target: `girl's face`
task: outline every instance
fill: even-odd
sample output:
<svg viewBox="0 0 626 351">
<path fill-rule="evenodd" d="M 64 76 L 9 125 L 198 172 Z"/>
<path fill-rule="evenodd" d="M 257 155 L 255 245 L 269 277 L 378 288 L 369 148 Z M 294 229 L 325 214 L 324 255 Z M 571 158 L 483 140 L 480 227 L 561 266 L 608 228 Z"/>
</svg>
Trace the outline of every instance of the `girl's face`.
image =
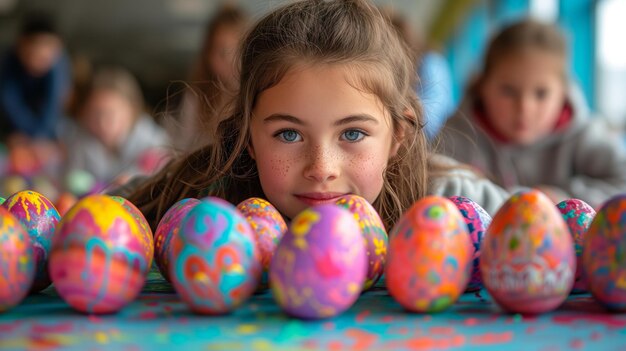
<svg viewBox="0 0 626 351">
<path fill-rule="evenodd" d="M 103 143 L 108 148 L 114 150 L 118 148 L 126 138 L 132 128 L 135 117 L 132 104 L 123 96 L 117 92 L 112 90 L 94 90 L 85 104 L 81 118 L 84 127 Z"/>
<path fill-rule="evenodd" d="M 563 77 L 563 63 L 561 58 L 554 54 L 531 49 L 504 56 L 494 65 L 483 81 L 480 92 L 481 98 L 489 120 L 496 130 L 513 143 L 523 145 L 531 144 L 550 134 L 553 130 L 564 105 L 565 97 L 565 89 Z"/>
<path fill-rule="evenodd" d="M 286 216 L 292 218 L 304 209 L 313 205 L 335 202 L 341 195 L 354 194 L 362 196 L 371 203 L 377 198 L 383 188 L 383 174 L 390 157 L 397 152 L 398 144 L 394 138 L 391 117 L 377 96 L 361 91 L 349 84 L 346 78 L 347 70 L 340 65 L 310 66 L 289 71 L 279 83 L 259 94 L 252 112 L 250 154 L 256 161 L 262 187 L 267 199 Z"/>
</svg>

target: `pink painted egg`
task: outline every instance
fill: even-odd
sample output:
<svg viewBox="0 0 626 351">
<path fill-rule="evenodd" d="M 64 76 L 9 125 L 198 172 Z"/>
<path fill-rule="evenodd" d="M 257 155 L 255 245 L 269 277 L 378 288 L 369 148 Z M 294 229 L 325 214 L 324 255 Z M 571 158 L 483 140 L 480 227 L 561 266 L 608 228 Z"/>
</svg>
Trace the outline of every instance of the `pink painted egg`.
<svg viewBox="0 0 626 351">
<path fill-rule="evenodd" d="M 311 207 L 298 214 L 292 221 L 288 230 L 280 241 L 270 266 L 270 285 L 275 299 L 280 307 L 289 315 L 304 319 L 315 319 L 331 317 L 339 314 L 348 309 L 357 299 L 366 278 L 367 265 L 364 239 L 358 224 L 351 213 L 345 209 L 333 204 L 326 204 Z"/>
<path fill-rule="evenodd" d="M 346 195 L 339 198 L 336 202 L 336 204 L 345 208 L 352 213 L 360 228 L 365 241 L 368 269 L 364 285 L 362 290 L 368 290 L 376 283 L 383 274 L 385 265 L 388 245 L 388 236 L 383 223 L 380 217 L 376 211 L 368 201 L 362 197 L 355 195 Z"/>
<path fill-rule="evenodd" d="M 473 250 L 467 227 L 460 212 L 453 202 L 443 197 L 435 196 L 427 196 L 417 201 L 400 218 L 390 233 L 390 238 L 388 260 L 385 272 L 387 288 L 392 297 L 408 311 L 417 312 L 436 312 L 446 309 L 455 302 L 464 291 L 469 281 Z"/>
<path fill-rule="evenodd" d="M 202 314 L 223 314 L 231 311 L 243 303 L 254 291 L 257 286 L 262 269 L 258 250 L 252 229 L 245 219 L 234 206 L 220 199 L 209 197 L 202 200 L 191 209 L 182 221 L 180 233 L 172 239 L 170 262 L 170 278 L 176 290 L 182 299 L 194 312 Z"/>
<path fill-rule="evenodd" d="M 491 216 L 478 204 L 469 198 L 461 196 L 454 196 L 449 198 L 457 207 L 461 213 L 463 219 L 467 226 L 473 248 L 473 256 L 471 275 L 470 280 L 467 287 L 466 292 L 474 292 L 480 290 L 483 285 L 479 267 L 480 249 L 484 234 L 492 220 Z"/>
<path fill-rule="evenodd" d="M 200 200 L 193 198 L 186 198 L 175 203 L 165 214 L 160 221 L 157 227 L 154 238 L 155 246 L 155 260 L 160 272 L 167 281 L 171 281 L 169 275 L 169 259 L 170 255 L 172 238 L 179 235 L 182 220 L 189 212 L 195 206 L 200 203 Z"/>
<path fill-rule="evenodd" d="M 246 218 L 254 231 L 257 242 L 260 252 L 262 265 L 265 270 L 269 269 L 269 265 L 273 254 L 280 239 L 287 229 L 287 226 L 283 218 L 276 208 L 267 201 L 260 198 L 250 198 L 238 204 L 237 208 Z"/>
<path fill-rule="evenodd" d="M 20 223 L 9 211 L 0 206 L 0 312 L 5 311 L 20 303 L 27 294 L 31 288 L 35 272 L 35 264 L 33 247 L 29 235 Z"/>
<path fill-rule="evenodd" d="M 609 199 L 598 211 L 585 235 L 583 247 L 582 263 L 585 275 L 588 281 L 588 286 L 594 298 L 609 309 L 619 311 L 626 311 L 626 193 Z"/>
<path fill-rule="evenodd" d="M 143 247 L 142 254 L 143 252 L 144 257 L 148 263 L 148 266 L 151 266 L 154 255 L 154 241 L 152 231 L 147 221 L 144 216 L 138 208 L 128 200 L 122 197 L 118 196 L 110 196 L 113 200 L 121 204 L 128 212 L 139 226 L 143 239 L 141 242 Z"/>
<path fill-rule="evenodd" d="M 248 222 L 253 230 L 259 250 L 263 272 L 260 283 L 259 288 L 264 289 L 268 287 L 268 278 L 267 274 L 272 257 L 280 240 L 288 228 L 282 216 L 275 207 L 265 200 L 260 198 L 250 198 L 243 201 L 237 205 L 237 209 L 241 212 Z"/>
<path fill-rule="evenodd" d="M 548 197 L 538 190 L 531 190 L 516 193 L 499 209 L 485 235 L 481 248 L 480 266 L 484 284 L 495 301 L 504 309 L 512 313 L 535 314 L 546 312 L 557 308 L 567 297 L 572 288 L 576 266 L 573 242 L 567 226 L 560 213 Z"/>
<path fill-rule="evenodd" d="M 48 271 L 48 264 L 51 242 L 57 225 L 60 219 L 60 215 L 51 201 L 44 196 L 34 191 L 27 190 L 18 192 L 6 199 L 2 206 L 12 213 L 25 228 L 29 235 L 34 248 L 36 272 L 31 292 L 37 292 L 42 290 L 49 286 L 51 282 Z"/>
<path fill-rule="evenodd" d="M 95 314 L 116 312 L 136 298 L 144 284 L 151 263 L 146 257 L 146 241 L 144 228 L 139 225 L 136 220 L 120 203 L 108 196 L 102 195 L 90 195 L 82 199 L 70 209 L 59 224 L 55 236 L 50 257 L 50 273 L 55 287 L 61 297 L 71 306 L 78 311 Z"/>
<path fill-rule="evenodd" d="M 596 213 L 594 209 L 584 201 L 577 199 L 567 199 L 556 205 L 566 223 L 573 239 L 576 257 L 576 270 L 574 284 L 572 289 L 572 293 L 583 293 L 588 292 L 587 281 L 583 273 L 582 257 L 584 237 Z"/>
</svg>

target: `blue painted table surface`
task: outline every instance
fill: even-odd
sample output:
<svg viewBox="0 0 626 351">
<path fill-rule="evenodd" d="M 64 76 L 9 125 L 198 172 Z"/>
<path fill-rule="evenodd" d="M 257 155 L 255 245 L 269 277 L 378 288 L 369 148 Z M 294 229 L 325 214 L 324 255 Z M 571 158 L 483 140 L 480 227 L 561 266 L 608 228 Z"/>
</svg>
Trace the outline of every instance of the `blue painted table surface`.
<svg viewBox="0 0 626 351">
<path fill-rule="evenodd" d="M 191 349 L 214 350 L 426 350 L 434 349 L 509 350 L 559 350 L 582 349 L 605 350 L 626 350 L 626 314 L 607 312 L 588 295 L 572 295 L 556 312 L 531 317 L 502 313 L 483 290 L 477 294 L 465 294 L 454 306 L 439 314 L 413 314 L 405 312 L 379 284 L 371 291 L 362 294 L 354 306 L 344 313 L 334 318 L 318 321 L 303 321 L 291 318 L 282 313 L 269 292 L 254 295 L 244 306 L 225 316 L 204 316 L 192 314 L 177 296 L 171 286 L 154 270 L 150 275 L 141 295 L 118 313 L 111 315 L 85 315 L 74 311 L 56 293 L 52 287 L 39 294 L 29 296 L 18 306 L 0 315 L 0 350 L 156 350 Z"/>
</svg>

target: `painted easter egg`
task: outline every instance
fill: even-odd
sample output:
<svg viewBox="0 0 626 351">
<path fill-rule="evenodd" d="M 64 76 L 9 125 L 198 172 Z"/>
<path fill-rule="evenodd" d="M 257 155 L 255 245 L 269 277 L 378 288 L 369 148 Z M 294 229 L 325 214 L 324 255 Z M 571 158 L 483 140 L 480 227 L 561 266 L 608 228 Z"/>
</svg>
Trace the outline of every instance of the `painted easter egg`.
<svg viewBox="0 0 626 351">
<path fill-rule="evenodd" d="M 293 220 L 278 246 L 270 265 L 270 285 L 275 299 L 280 307 L 289 315 L 305 319 L 314 319 L 331 317 L 339 314 L 346 310 L 357 300 L 366 277 L 367 267 L 365 244 L 358 224 L 351 213 L 345 209 L 333 204 L 325 204 L 311 207 L 298 214 Z"/>
<path fill-rule="evenodd" d="M 572 293 L 584 293 L 588 291 L 587 285 L 587 281 L 583 273 L 582 257 L 584 238 L 587 231 L 596 213 L 594 209 L 584 201 L 577 199 L 567 199 L 556 205 L 567 225 L 570 233 L 573 239 L 576 257 L 576 271 Z"/>
<path fill-rule="evenodd" d="M 388 236 L 383 223 L 380 217 L 376 211 L 368 201 L 362 197 L 355 195 L 346 195 L 339 198 L 336 202 L 336 204 L 348 209 L 353 215 L 359 226 L 365 240 L 368 269 L 364 285 L 362 290 L 368 290 L 376 283 L 383 274 L 385 265 L 388 245 Z"/>
<path fill-rule="evenodd" d="M 176 290 L 182 299 L 194 312 L 204 314 L 224 314 L 241 305 L 254 291 L 257 286 L 261 272 L 260 256 L 251 227 L 234 206 L 222 200 L 210 197 L 202 200 L 192 208 L 182 221 L 180 234 L 172 238 L 170 262 L 170 278 Z"/>
<path fill-rule="evenodd" d="M 171 281 L 169 275 L 169 261 L 172 238 L 178 235 L 181 225 L 182 220 L 192 208 L 200 202 L 200 200 L 193 198 L 186 198 L 177 202 L 164 214 L 157 227 L 154 238 L 155 248 L 154 257 L 159 270 L 163 276 L 168 282 Z"/>
<path fill-rule="evenodd" d="M 151 266 L 154 255 L 154 243 L 152 231 L 146 219 L 139 209 L 133 204 L 125 198 L 118 196 L 110 196 L 113 200 L 121 204 L 128 212 L 139 226 L 140 232 L 144 238 L 144 239 L 140 241 L 144 246 L 143 247 L 142 253 L 144 257 L 148 263 L 148 266 Z"/>
<path fill-rule="evenodd" d="M 484 285 L 497 303 L 504 309 L 515 313 L 534 314 L 546 312 L 557 308 L 567 297 L 573 284 L 575 269 L 575 253 L 572 239 L 566 224 L 556 207 L 547 196 L 537 190 L 526 190 L 518 193 L 509 198 L 496 214 L 484 237 L 481 249 L 480 267 Z"/>
<path fill-rule="evenodd" d="M 492 220 L 491 216 L 478 204 L 469 198 L 461 196 L 453 196 L 449 198 L 457 207 L 461 213 L 463 219 L 467 226 L 473 248 L 473 259 L 470 280 L 467 287 L 466 292 L 474 292 L 480 290 L 483 285 L 479 266 L 480 248 L 484 234 Z"/>
<path fill-rule="evenodd" d="M 0 205 L 2 205 L 5 201 L 6 199 L 2 197 L 0 197 Z"/>
<path fill-rule="evenodd" d="M 288 228 L 282 216 L 276 208 L 267 201 L 261 198 L 249 198 L 238 204 L 237 208 L 247 220 L 253 230 L 259 250 L 263 271 L 259 287 L 259 289 L 264 289 L 268 287 L 268 276 L 267 274 L 272 257 L 280 240 Z"/>
<path fill-rule="evenodd" d="M 600 208 L 591 223 L 584 239 L 582 262 L 585 276 L 588 282 L 588 287 L 595 299 L 611 310 L 626 311 L 626 254 L 626 198 L 626 194 L 621 194 L 610 199 Z"/>
<path fill-rule="evenodd" d="M 33 247 L 29 235 L 20 223 L 9 211 L 0 206 L 0 312 L 6 311 L 19 303 L 26 296 L 30 289 L 33 282 L 35 271 L 35 264 Z"/>
<path fill-rule="evenodd" d="M 450 200 L 437 196 L 427 196 L 414 203 L 400 218 L 390 233 L 389 253 L 385 272 L 387 288 L 394 299 L 406 309 L 413 312 L 437 312 L 445 309 L 454 303 L 465 290 L 470 277 L 470 272 L 473 250 L 467 227 L 459 210 Z"/>
<path fill-rule="evenodd" d="M 60 216 L 54 205 L 45 196 L 33 191 L 28 190 L 18 192 L 9 197 L 2 205 L 18 219 L 23 224 L 29 235 L 34 249 L 36 273 L 31 292 L 39 292 L 49 286 L 51 282 L 48 271 L 48 263 L 52 237 L 55 233 L 55 229 L 60 219 Z"/>
<path fill-rule="evenodd" d="M 146 246 L 151 245 L 151 241 L 147 242 L 144 231 L 133 217 L 120 203 L 106 195 L 91 195 L 82 199 L 68 211 L 59 224 L 55 236 L 50 257 L 50 273 L 56 289 L 61 297 L 76 310 L 88 313 L 114 313 L 136 298 L 144 284 L 151 263 L 146 257 Z"/>
</svg>

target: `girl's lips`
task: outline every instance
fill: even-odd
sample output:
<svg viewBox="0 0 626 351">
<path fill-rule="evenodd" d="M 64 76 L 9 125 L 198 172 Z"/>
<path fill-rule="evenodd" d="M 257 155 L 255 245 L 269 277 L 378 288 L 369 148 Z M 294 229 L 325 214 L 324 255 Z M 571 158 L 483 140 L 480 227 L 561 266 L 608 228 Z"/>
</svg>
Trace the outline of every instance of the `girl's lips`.
<svg viewBox="0 0 626 351">
<path fill-rule="evenodd" d="M 345 195 L 345 193 L 336 193 L 309 193 L 297 194 L 294 196 L 301 201 L 311 206 L 336 202 L 339 197 Z"/>
</svg>

